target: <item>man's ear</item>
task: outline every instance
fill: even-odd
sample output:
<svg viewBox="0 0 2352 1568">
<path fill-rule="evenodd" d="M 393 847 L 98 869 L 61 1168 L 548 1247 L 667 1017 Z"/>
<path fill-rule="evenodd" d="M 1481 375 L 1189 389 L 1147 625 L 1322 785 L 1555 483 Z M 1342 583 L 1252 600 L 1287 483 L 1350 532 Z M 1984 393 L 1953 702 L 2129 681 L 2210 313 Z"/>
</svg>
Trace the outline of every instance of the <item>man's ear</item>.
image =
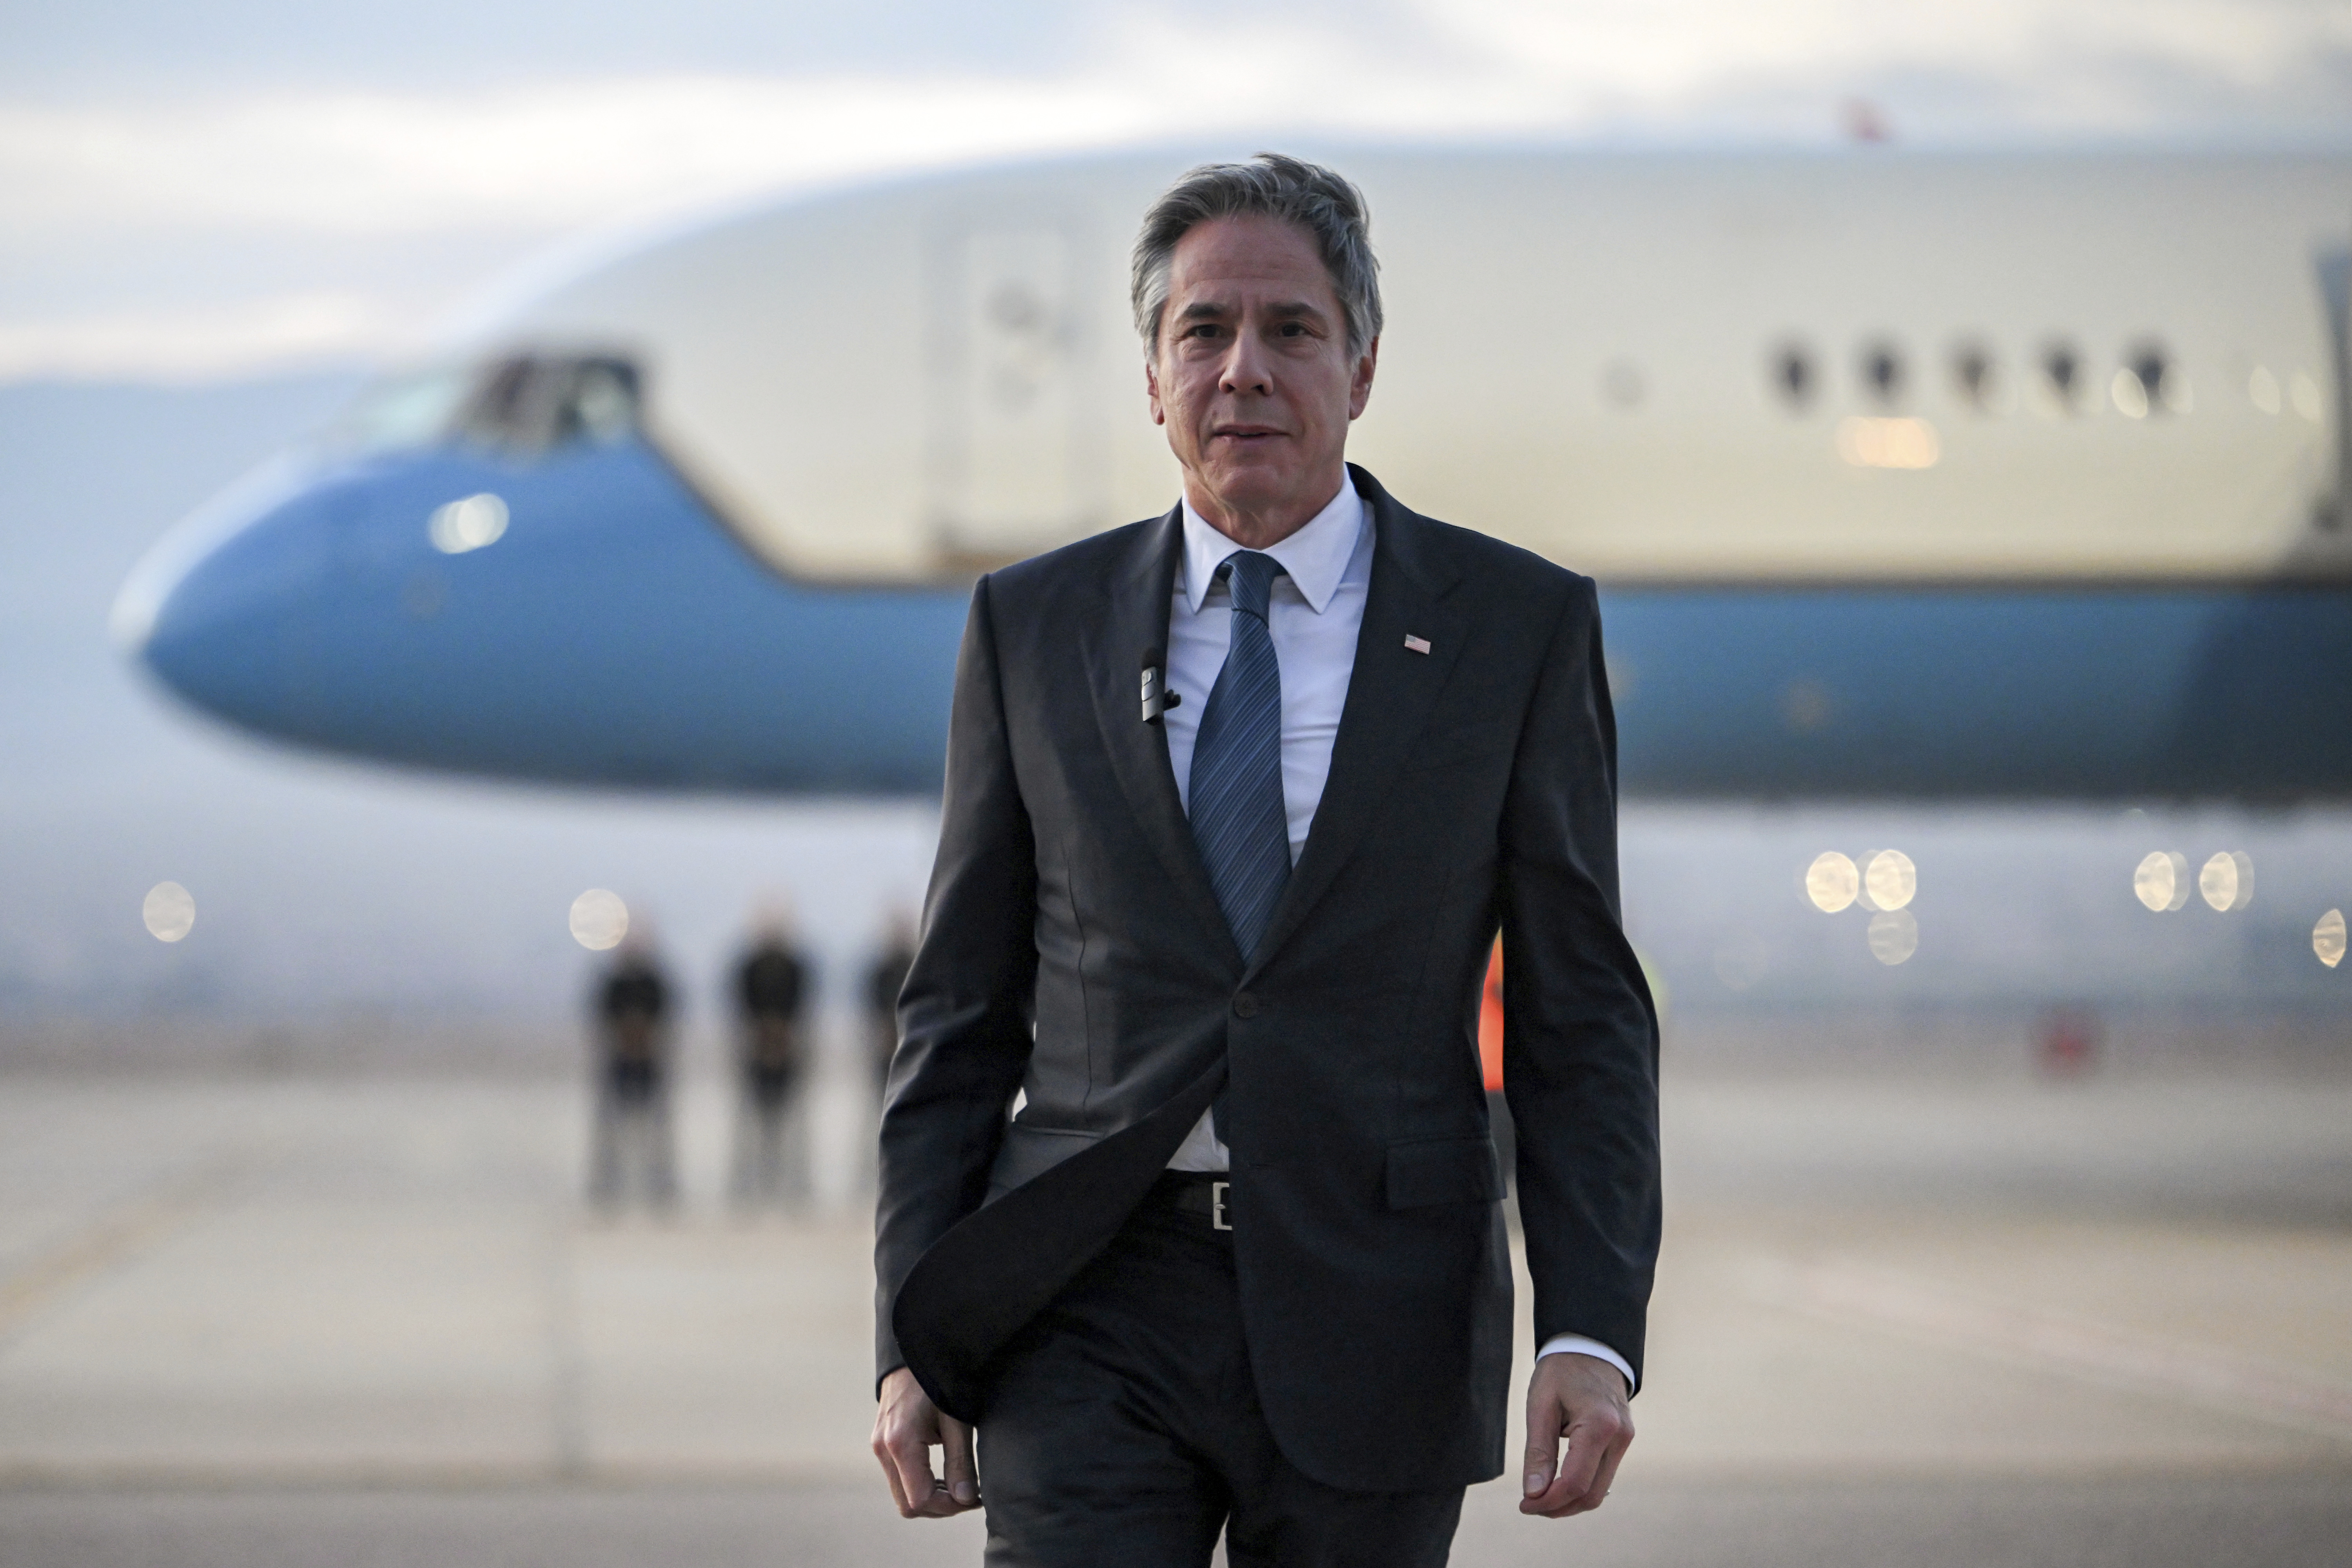
<svg viewBox="0 0 2352 1568">
<path fill-rule="evenodd" d="M 1157 375 L 1156 353 L 1147 356 L 1144 364 L 1149 407 L 1154 425 L 1166 424 L 1166 413 L 1161 400 Z"/>
<path fill-rule="evenodd" d="M 1357 362 L 1351 374 L 1349 416 L 1351 421 L 1360 416 L 1367 405 L 1376 372 L 1380 340 L 1375 337 Z"/>
</svg>

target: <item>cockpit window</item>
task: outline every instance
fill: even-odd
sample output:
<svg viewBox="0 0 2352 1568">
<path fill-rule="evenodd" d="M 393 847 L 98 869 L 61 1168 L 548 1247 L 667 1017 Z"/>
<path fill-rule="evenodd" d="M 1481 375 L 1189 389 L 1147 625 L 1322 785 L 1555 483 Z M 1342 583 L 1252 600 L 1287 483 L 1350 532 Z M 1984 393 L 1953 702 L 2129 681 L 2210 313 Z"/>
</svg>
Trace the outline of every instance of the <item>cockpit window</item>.
<svg viewBox="0 0 2352 1568">
<path fill-rule="evenodd" d="M 506 451 L 533 453 L 582 441 L 607 444 L 625 438 L 636 427 L 641 391 L 636 367 L 618 357 L 519 355 L 491 365 L 457 416 L 452 434 L 461 439 Z"/>
<path fill-rule="evenodd" d="M 446 366 L 386 379 L 364 390 L 331 429 L 328 438 L 332 445 L 366 451 L 393 450 L 430 445 L 445 436 L 456 410 L 472 384 L 473 374 L 460 366 Z"/>
<path fill-rule="evenodd" d="M 446 366 L 386 380 L 365 391 L 331 432 L 333 444 L 363 451 L 394 450 L 458 440 L 513 454 L 535 454 L 577 442 L 606 445 L 627 438 L 638 426 L 642 384 L 636 366 L 615 355 L 517 354 L 474 366 Z"/>
</svg>

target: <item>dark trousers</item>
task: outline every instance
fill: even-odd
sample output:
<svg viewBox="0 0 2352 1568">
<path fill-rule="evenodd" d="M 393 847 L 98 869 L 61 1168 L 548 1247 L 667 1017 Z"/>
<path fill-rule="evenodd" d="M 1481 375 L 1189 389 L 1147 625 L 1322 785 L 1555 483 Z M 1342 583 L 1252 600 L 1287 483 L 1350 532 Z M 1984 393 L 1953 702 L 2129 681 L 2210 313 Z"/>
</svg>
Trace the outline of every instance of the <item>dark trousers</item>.
<svg viewBox="0 0 2352 1568">
<path fill-rule="evenodd" d="M 1185 1180 L 1169 1177 L 1113 1242 L 1004 1352 L 977 1440 L 991 1568 L 1205 1568 L 1222 1530 L 1231 1568 L 1420 1568 L 1446 1563 L 1465 1489 L 1380 1493 L 1342 1491 L 1304 1476 L 1282 1457 L 1259 1406 L 1239 1315 L 1231 1232 L 1213 1229 L 1211 1215 L 1166 1202 Z"/>
</svg>

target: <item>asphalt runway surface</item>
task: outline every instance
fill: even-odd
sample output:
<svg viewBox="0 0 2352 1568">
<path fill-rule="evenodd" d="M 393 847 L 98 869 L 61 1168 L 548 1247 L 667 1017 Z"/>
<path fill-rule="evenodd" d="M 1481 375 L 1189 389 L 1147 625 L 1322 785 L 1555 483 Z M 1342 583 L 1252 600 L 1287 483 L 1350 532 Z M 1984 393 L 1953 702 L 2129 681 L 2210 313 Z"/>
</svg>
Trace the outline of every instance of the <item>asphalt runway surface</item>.
<svg viewBox="0 0 2352 1568">
<path fill-rule="evenodd" d="M 0 1095 L 0 1563 L 11 1568 L 562 1565 L 976 1563 L 979 1523 L 898 1521 L 867 1456 L 869 1276 L 859 1214 L 740 1217 L 718 1202 L 729 1115 L 715 1085 L 693 1085 L 681 1108 L 688 1199 L 677 1216 L 593 1217 L 575 1196 L 587 1114 L 576 1089 L 547 1082 L 14 1079 Z M 1564 1524 L 1519 1519 L 1507 1482 L 1474 1490 L 1454 1558 L 1459 1563 L 2263 1565 L 2352 1563 L 2352 1079 L 1669 1081 L 1669 1221 L 1636 1445 L 1604 1510 Z"/>
</svg>

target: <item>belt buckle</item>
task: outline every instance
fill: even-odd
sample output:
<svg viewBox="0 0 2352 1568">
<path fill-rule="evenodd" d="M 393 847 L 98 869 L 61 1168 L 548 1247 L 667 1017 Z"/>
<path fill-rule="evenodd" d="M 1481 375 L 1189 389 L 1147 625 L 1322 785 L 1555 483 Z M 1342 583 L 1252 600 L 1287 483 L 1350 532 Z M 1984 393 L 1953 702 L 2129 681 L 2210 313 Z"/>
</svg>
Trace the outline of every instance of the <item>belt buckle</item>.
<svg viewBox="0 0 2352 1568">
<path fill-rule="evenodd" d="M 1231 1183 L 1226 1181 L 1218 1181 L 1211 1184 L 1212 1208 L 1211 1215 L 1213 1229 L 1230 1232 L 1234 1228 L 1225 1216 L 1225 1200 Z"/>
</svg>

